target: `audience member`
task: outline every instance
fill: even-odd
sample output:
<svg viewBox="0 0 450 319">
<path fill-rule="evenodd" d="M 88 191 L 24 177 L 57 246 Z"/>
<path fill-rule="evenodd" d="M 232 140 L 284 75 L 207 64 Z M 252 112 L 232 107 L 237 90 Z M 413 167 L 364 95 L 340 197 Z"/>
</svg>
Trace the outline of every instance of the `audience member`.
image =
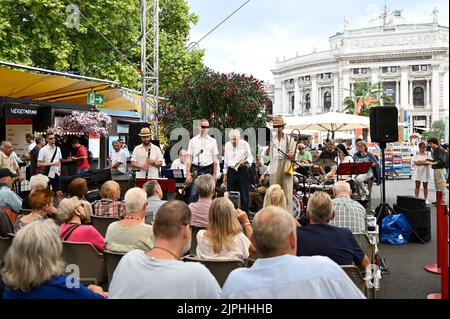
<svg viewBox="0 0 450 319">
<path fill-rule="evenodd" d="M 297 256 L 312 256 L 319 255 L 328 257 L 340 265 L 350 265 L 354 264 L 363 270 L 371 263 L 361 248 L 350 230 L 346 228 L 341 228 L 329 225 L 329 222 L 334 218 L 335 214 L 331 198 L 327 193 L 321 192 L 315 192 L 310 197 L 308 202 L 307 213 L 310 219 L 310 224 L 297 229 Z"/>
<path fill-rule="evenodd" d="M 147 205 L 147 199 L 146 192 L 140 188 L 135 187 L 127 191 L 124 198 L 126 214 L 122 220 L 111 223 L 108 228 L 105 236 L 106 248 L 111 251 L 125 253 L 134 249 L 138 249 L 146 251 L 152 248 L 154 240 L 153 227 L 144 223 L 145 219 L 145 213 Z"/>
<path fill-rule="evenodd" d="M 13 180 L 17 175 L 13 173 L 7 168 L 0 168 L 0 209 L 6 208 L 10 210 L 15 213 L 19 213 L 22 205 L 22 200 L 15 192 L 11 190 L 13 182 Z"/>
<path fill-rule="evenodd" d="M 147 206 L 145 219 L 145 223 L 152 224 L 158 210 L 166 201 L 162 200 L 163 196 L 163 192 L 158 182 L 153 180 L 147 182 L 143 185 L 143 189 L 146 191 L 148 204 Z"/>
<path fill-rule="evenodd" d="M 15 237 L 4 259 L 4 265 L 1 271 L 1 276 L 6 288 L 3 295 L 4 299 L 90 299 L 103 298 L 107 296 L 101 287 L 92 285 L 87 288 L 78 282 L 76 278 L 65 275 L 65 265 L 61 255 L 62 253 L 62 244 L 59 238 L 58 227 L 50 220 L 37 220 L 29 225 L 18 233 Z"/>
<path fill-rule="evenodd" d="M 29 195 L 35 191 L 43 189 L 48 189 L 49 187 L 49 179 L 46 175 L 38 174 L 31 177 L 29 183 L 30 189 L 29 193 L 24 195 L 22 203 L 22 209 L 31 209 L 31 207 L 29 203 Z"/>
<path fill-rule="evenodd" d="M 126 213 L 124 202 L 120 201 L 120 185 L 116 181 L 110 180 L 102 185 L 100 192 L 101 200 L 97 202 L 94 206 L 94 215 L 97 216 L 113 217 L 122 218 Z"/>
<path fill-rule="evenodd" d="M 373 154 L 368 151 L 368 144 L 364 141 L 359 141 L 357 145 L 358 147 L 358 152 L 353 156 L 354 162 L 371 162 L 372 166 L 367 173 L 357 175 L 354 180 L 359 190 L 360 196 L 361 196 L 361 200 L 365 200 L 370 193 L 367 186 L 365 182 L 373 178 L 374 177 L 374 173 L 373 169 L 375 169 L 379 166 L 378 161 Z"/>
<path fill-rule="evenodd" d="M 274 206 L 276 206 L 284 209 L 287 210 L 287 204 L 285 195 L 281 186 L 277 184 L 272 184 L 267 190 L 264 198 L 264 202 L 263 207 Z"/>
<path fill-rule="evenodd" d="M 121 260 L 115 271 L 109 290 L 110 299 L 141 299 L 145 298 L 172 299 L 209 299 L 218 298 L 220 294 L 220 287 L 216 280 L 206 267 L 199 263 L 193 262 L 183 262 L 179 260 L 189 249 L 191 238 L 191 213 L 187 205 L 180 201 L 172 201 L 161 206 L 155 219 L 153 227 L 155 238 L 155 246 L 149 251 L 134 250 L 126 254 Z"/>
<path fill-rule="evenodd" d="M 224 285 L 221 297 L 225 299 L 274 299 L 278 298 L 301 299 L 336 299 L 340 298 L 351 299 L 364 299 L 363 295 L 341 268 L 328 258 L 320 256 L 306 257 L 295 257 L 297 244 L 295 219 L 287 211 L 278 207 L 270 206 L 264 208 L 256 214 L 253 223 L 253 243 L 262 257 L 257 259 L 251 268 L 240 268 L 231 272 Z"/>
<path fill-rule="evenodd" d="M 84 207 L 85 203 L 81 201 L 76 197 L 69 198 L 66 198 L 62 200 L 58 208 L 57 214 L 58 218 L 62 224 L 60 226 L 60 236 L 62 241 L 77 242 L 84 242 L 91 243 L 94 247 L 100 251 L 105 250 L 105 241 L 102 235 L 91 225 L 83 225 L 87 218 L 87 213 Z"/>
<path fill-rule="evenodd" d="M 189 204 L 189 208 L 192 214 L 192 225 L 194 226 L 206 228 L 208 225 L 208 221 L 209 209 L 213 199 L 215 192 L 215 182 L 213 176 L 209 174 L 200 175 L 195 181 L 199 198 L 197 202 L 191 203 Z"/>
<path fill-rule="evenodd" d="M 82 175 L 86 173 L 89 169 L 90 167 L 88 159 L 88 152 L 87 148 L 83 145 L 81 145 L 77 138 L 73 138 L 71 142 L 72 146 L 76 151 L 76 152 L 75 156 L 72 156 L 71 159 L 76 161 L 77 175 Z"/>
<path fill-rule="evenodd" d="M 343 180 L 335 183 L 333 192 L 334 192 L 333 206 L 336 212 L 335 218 L 330 221 L 330 225 L 338 227 L 344 227 L 350 229 L 353 234 L 364 234 L 367 232 L 366 223 L 367 223 L 366 216 L 366 210 L 361 204 L 356 201 L 351 199 L 352 192 L 349 184 Z"/>
<path fill-rule="evenodd" d="M 86 200 L 86 196 L 88 192 L 88 188 L 86 180 L 83 178 L 78 177 L 73 180 L 70 183 L 67 190 L 67 198 L 76 197 L 82 202 L 87 215 L 86 217 L 86 221 L 89 222 L 90 220 L 90 216 L 94 214 L 93 213 L 92 205 Z"/>
<path fill-rule="evenodd" d="M 35 175 L 37 171 L 37 165 L 39 152 L 45 145 L 45 139 L 42 137 L 37 137 L 35 140 L 35 144 L 34 148 L 30 150 L 29 156 L 30 164 L 30 169 L 31 177 Z"/>
<path fill-rule="evenodd" d="M 300 163 L 305 164 L 312 163 L 312 156 L 310 152 L 306 150 L 306 148 L 305 144 L 301 143 L 298 145 L 298 149 L 299 153 L 297 155 L 297 161 Z"/>
<path fill-rule="evenodd" d="M 54 192 L 48 189 L 40 189 L 30 194 L 28 199 L 30 206 L 32 210 L 29 214 L 19 216 L 15 224 L 15 232 L 17 232 L 31 222 L 37 219 L 41 219 L 46 218 L 53 215 L 57 211 L 53 204 Z"/>
<path fill-rule="evenodd" d="M 247 214 L 239 209 L 235 209 L 232 202 L 227 197 L 221 197 L 214 200 L 209 209 L 209 215 L 208 228 L 205 230 L 200 230 L 197 234 L 197 241 L 196 254 L 199 258 L 208 259 L 239 259 L 243 260 L 249 257 L 251 243 L 249 239 L 252 235 L 252 228 L 248 218 Z"/>
</svg>

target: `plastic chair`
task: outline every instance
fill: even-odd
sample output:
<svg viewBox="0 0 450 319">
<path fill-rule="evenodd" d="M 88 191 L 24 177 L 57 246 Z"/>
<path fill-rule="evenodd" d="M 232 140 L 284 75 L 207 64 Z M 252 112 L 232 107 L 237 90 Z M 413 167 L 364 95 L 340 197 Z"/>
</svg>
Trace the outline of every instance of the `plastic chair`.
<svg viewBox="0 0 450 319">
<path fill-rule="evenodd" d="M 11 245 L 13 238 L 11 237 L 4 237 L 0 236 L 0 264 L 1 262 L 6 254 L 6 253 Z"/>
<path fill-rule="evenodd" d="M 119 220 L 120 219 L 116 217 L 112 217 L 98 216 L 92 215 L 90 216 L 91 222 L 92 224 L 97 231 L 104 237 L 106 236 L 107 229 L 110 224 L 114 222 Z"/>
<path fill-rule="evenodd" d="M 197 239 L 197 233 L 201 230 L 207 228 L 195 226 L 191 225 L 192 235 L 191 239 L 190 254 L 191 255 L 195 256 L 196 255 Z"/>
<path fill-rule="evenodd" d="M 361 291 L 363 294 L 367 296 L 367 290 L 366 283 L 359 268 L 353 265 L 341 265 L 340 267 L 342 268 L 347 275 L 352 281 Z"/>
<path fill-rule="evenodd" d="M 191 256 L 187 256 L 182 258 L 183 261 L 188 262 L 199 262 L 206 266 L 211 273 L 216 279 L 220 286 L 223 287 L 225 281 L 230 273 L 235 269 L 240 268 L 246 266 L 242 260 L 232 259 L 223 260 L 203 259 Z"/>
<path fill-rule="evenodd" d="M 108 285 L 111 283 L 113 276 L 115 270 L 121 259 L 125 254 L 126 253 L 121 253 L 105 250 L 103 252 L 104 259 L 106 263 L 107 272 L 108 278 Z"/>
<path fill-rule="evenodd" d="M 79 281 L 84 284 L 95 284 L 97 285 L 105 281 L 107 277 L 106 266 L 102 254 L 98 252 L 94 246 L 90 243 L 71 242 L 63 241 L 63 257 L 67 264 L 68 265 L 74 265 L 78 267 L 79 275 Z M 69 273 L 69 275 L 78 275 L 75 271 L 74 273 Z M 69 272 L 74 270 L 68 267 Z"/>
<path fill-rule="evenodd" d="M 371 243 L 370 242 L 368 236 L 365 234 L 354 234 L 354 236 L 361 248 L 365 253 L 369 259 L 371 264 L 374 264 L 375 258 L 375 246 Z"/>
</svg>

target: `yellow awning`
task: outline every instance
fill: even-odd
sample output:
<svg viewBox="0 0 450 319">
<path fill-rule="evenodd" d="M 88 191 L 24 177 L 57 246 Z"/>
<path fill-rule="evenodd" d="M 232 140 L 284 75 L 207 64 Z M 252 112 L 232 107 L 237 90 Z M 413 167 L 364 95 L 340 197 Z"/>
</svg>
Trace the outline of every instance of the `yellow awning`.
<svg viewBox="0 0 450 319">
<path fill-rule="evenodd" d="M 93 91 L 104 94 L 105 105 L 100 107 L 105 109 L 140 112 L 140 95 L 130 90 L 118 87 L 116 82 L 61 73 L 49 70 L 23 66 L 0 61 L 0 97 L 4 97 L 55 102 L 60 102 L 81 105 L 85 105 L 88 109 L 87 100 L 87 93 Z"/>
</svg>

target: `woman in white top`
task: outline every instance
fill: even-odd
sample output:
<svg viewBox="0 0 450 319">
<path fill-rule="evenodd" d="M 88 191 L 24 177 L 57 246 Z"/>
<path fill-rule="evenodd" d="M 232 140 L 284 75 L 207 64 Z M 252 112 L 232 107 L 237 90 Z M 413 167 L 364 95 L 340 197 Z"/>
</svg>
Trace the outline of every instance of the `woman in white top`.
<svg viewBox="0 0 450 319">
<path fill-rule="evenodd" d="M 431 166 L 425 165 L 424 164 L 427 160 L 431 158 L 431 155 L 427 152 L 426 148 L 426 144 L 424 142 L 420 142 L 418 146 L 419 146 L 419 151 L 413 156 L 412 161 L 415 165 L 413 175 L 413 179 L 415 182 L 415 196 L 419 198 L 420 190 L 420 185 L 422 182 L 423 186 L 424 197 L 426 201 L 428 197 L 428 182 L 432 179 L 432 175 Z"/>
<path fill-rule="evenodd" d="M 249 257 L 249 254 L 255 251 L 249 239 L 252 234 L 252 228 L 246 213 L 239 209 L 235 209 L 232 202 L 227 197 L 222 197 L 214 200 L 210 206 L 209 213 L 208 228 L 205 230 L 200 230 L 197 234 L 197 242 L 196 253 L 199 258 L 208 259 L 239 259 L 243 260 Z M 242 230 L 243 226 L 245 235 Z"/>
<path fill-rule="evenodd" d="M 325 180 L 334 179 L 336 176 L 338 166 L 342 163 L 353 163 L 354 161 L 352 157 L 349 154 L 346 147 L 342 144 L 338 144 L 336 147 L 337 154 L 336 161 L 337 165 L 332 166 L 331 171 L 325 176 Z M 350 175 L 342 175 L 341 178 L 343 180 L 348 180 L 352 178 L 352 176 Z"/>
</svg>

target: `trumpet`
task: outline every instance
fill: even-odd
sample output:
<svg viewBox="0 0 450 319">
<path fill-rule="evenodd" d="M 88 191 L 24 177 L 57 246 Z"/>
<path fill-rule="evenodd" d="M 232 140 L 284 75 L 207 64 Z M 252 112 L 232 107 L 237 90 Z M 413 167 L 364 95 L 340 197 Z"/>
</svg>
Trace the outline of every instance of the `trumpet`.
<svg viewBox="0 0 450 319">
<path fill-rule="evenodd" d="M 191 176 L 192 176 L 192 182 L 185 182 L 181 188 L 177 190 L 180 195 L 185 195 L 186 191 L 187 188 L 192 185 L 192 184 L 194 180 L 197 176 L 197 172 L 195 171 L 194 171 Z"/>
<path fill-rule="evenodd" d="M 247 161 L 248 156 L 248 152 L 246 150 L 242 158 L 235 164 L 234 168 L 237 172 L 239 170 L 241 166 L 245 164 Z"/>
</svg>

